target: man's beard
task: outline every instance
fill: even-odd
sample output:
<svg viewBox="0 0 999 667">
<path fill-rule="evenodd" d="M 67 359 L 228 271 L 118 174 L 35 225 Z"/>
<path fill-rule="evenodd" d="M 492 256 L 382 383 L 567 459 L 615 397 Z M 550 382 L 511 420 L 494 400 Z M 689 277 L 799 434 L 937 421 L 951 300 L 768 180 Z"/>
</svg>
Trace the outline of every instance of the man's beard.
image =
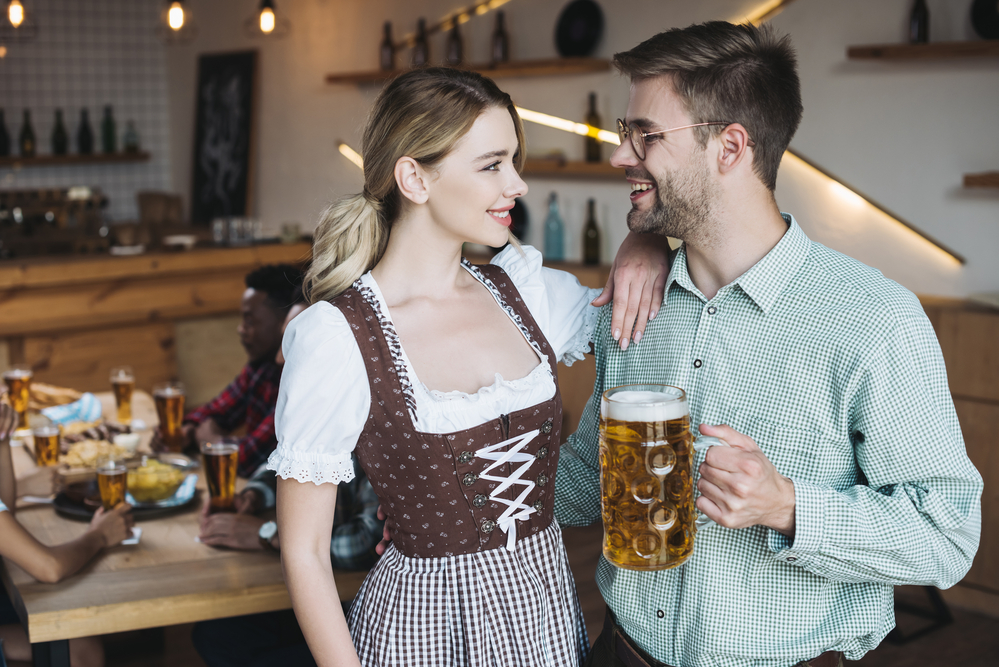
<svg viewBox="0 0 999 667">
<path fill-rule="evenodd" d="M 641 211 L 634 207 L 628 212 L 627 221 L 629 230 L 640 233 L 653 233 L 690 242 L 705 234 L 711 226 L 706 224 L 710 218 L 713 189 L 702 154 L 700 160 L 695 153 L 686 168 L 666 172 L 657 178 L 645 171 L 641 176 L 629 171 L 628 176 L 654 181 L 656 187 L 655 194 L 656 200 L 649 210 Z"/>
</svg>

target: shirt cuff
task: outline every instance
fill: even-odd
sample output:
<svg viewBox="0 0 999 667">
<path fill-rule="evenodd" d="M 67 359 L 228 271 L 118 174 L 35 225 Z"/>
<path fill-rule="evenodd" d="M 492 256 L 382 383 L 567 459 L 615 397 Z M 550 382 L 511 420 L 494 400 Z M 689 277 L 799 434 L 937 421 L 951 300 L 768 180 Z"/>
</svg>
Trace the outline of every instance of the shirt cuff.
<svg viewBox="0 0 999 667">
<path fill-rule="evenodd" d="M 800 480 L 793 480 L 795 494 L 795 535 L 793 540 L 773 529 L 768 529 L 767 542 L 770 549 L 776 559 L 802 567 L 814 554 L 820 553 L 823 541 L 825 516 L 825 497 L 826 489 Z"/>
<path fill-rule="evenodd" d="M 279 445 L 271 454 L 266 464 L 268 469 L 276 471 L 278 477 L 285 479 L 294 479 L 300 482 L 311 482 L 315 484 L 347 482 L 355 478 L 355 474 L 350 451 L 338 452 L 333 454 L 295 451 L 290 448 Z"/>
</svg>

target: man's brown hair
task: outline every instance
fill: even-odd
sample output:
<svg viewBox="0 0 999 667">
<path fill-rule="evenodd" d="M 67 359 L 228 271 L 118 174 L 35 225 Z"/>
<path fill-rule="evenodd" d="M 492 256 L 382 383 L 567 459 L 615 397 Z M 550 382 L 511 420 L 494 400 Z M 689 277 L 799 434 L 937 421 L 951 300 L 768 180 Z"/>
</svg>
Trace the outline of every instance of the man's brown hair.
<svg viewBox="0 0 999 667">
<path fill-rule="evenodd" d="M 779 35 L 769 26 L 736 25 L 720 20 L 662 32 L 626 52 L 615 54 L 613 61 L 618 70 L 635 81 L 663 76 L 670 78 L 674 90 L 681 99 L 693 123 L 720 121 L 743 124 L 755 143 L 753 168 L 763 183 L 773 192 L 780 161 L 801 120 L 802 108 L 799 78 L 796 71 L 796 57 L 788 37 Z M 719 126 L 693 128 L 702 146 L 725 128 Z"/>
</svg>

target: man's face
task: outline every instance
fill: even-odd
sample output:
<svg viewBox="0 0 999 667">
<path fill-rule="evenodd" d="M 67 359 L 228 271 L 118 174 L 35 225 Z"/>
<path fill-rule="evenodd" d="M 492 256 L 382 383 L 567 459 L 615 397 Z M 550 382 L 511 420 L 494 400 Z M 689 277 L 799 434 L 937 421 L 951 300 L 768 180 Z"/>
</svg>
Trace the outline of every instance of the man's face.
<svg viewBox="0 0 999 667">
<path fill-rule="evenodd" d="M 284 314 L 277 309 L 264 292 L 259 292 L 249 287 L 243 294 L 241 310 L 241 322 L 237 329 L 241 343 L 246 351 L 251 362 L 260 360 L 266 356 L 272 356 L 281 344 L 281 331 L 284 318 Z"/>
<path fill-rule="evenodd" d="M 673 237 L 689 242 L 706 233 L 716 191 L 707 160 L 707 151 L 700 146 L 692 128 L 648 136 L 645 140 L 646 160 L 639 160 L 630 141 L 626 141 L 613 152 L 611 163 L 626 170 L 626 178 L 632 186 L 631 200 L 632 208 L 627 217 L 629 229 L 636 232 L 649 232 Z M 656 132 L 693 123 L 666 77 L 632 82 L 625 123 L 635 122 L 644 132 Z"/>
</svg>

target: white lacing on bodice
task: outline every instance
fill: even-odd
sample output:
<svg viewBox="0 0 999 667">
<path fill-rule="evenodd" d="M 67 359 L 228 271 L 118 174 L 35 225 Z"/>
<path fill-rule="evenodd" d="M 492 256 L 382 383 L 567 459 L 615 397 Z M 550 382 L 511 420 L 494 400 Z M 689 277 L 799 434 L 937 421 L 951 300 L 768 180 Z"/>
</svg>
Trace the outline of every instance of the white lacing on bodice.
<svg viewBox="0 0 999 667">
<path fill-rule="evenodd" d="M 533 455 L 520 452 L 539 434 L 538 428 L 530 432 L 480 449 L 475 452 L 476 457 L 494 461 L 478 478 L 501 483 L 490 493 L 490 499 L 508 506 L 496 520 L 498 527 L 507 534 L 507 549 L 514 552 L 516 537 L 516 521 L 526 519 L 532 514 L 536 512 L 535 508 L 527 505 L 523 502 L 535 488 L 535 482 L 521 478 L 537 458 Z M 522 464 L 508 477 L 489 475 L 490 471 L 507 463 Z M 518 497 L 513 500 L 498 497 L 500 493 L 514 485 L 520 485 L 524 488 Z M 497 451 L 508 445 L 511 447 L 504 452 Z"/>
</svg>

